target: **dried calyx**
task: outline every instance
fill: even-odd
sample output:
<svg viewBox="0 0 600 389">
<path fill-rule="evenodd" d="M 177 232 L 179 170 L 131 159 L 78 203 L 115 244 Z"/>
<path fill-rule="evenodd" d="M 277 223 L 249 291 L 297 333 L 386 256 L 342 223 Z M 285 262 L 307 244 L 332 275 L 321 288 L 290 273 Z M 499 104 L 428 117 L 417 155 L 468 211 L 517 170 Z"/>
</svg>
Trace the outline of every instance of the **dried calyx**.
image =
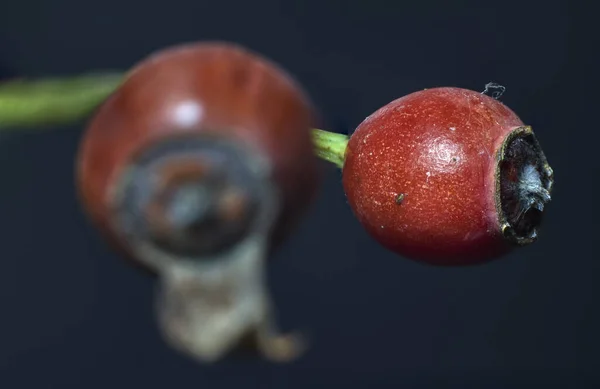
<svg viewBox="0 0 600 389">
<path fill-rule="evenodd" d="M 299 345 L 292 336 L 279 334 L 274 323 L 272 308 L 264 277 L 264 266 L 269 244 L 268 235 L 279 210 L 279 201 L 276 189 L 272 183 L 269 164 L 248 146 L 244 147 L 224 139 L 196 135 L 192 137 L 176 137 L 164 139 L 137 155 L 121 177 L 115 189 L 113 199 L 113 219 L 116 228 L 137 259 L 159 273 L 161 286 L 158 298 L 158 320 L 166 339 L 174 347 L 204 362 L 216 361 L 232 351 L 248 336 L 253 337 L 260 352 L 271 360 L 290 360 L 299 353 Z"/>
<path fill-rule="evenodd" d="M 260 209 L 265 207 L 259 162 L 248 164 L 250 156 L 245 152 L 220 139 L 192 138 L 181 138 L 175 137 L 144 150 L 135 160 L 123 180 L 115 210 L 118 227 L 130 242 L 144 242 L 165 255 L 193 258 L 203 258 L 216 255 L 237 243 L 260 223 Z"/>
<path fill-rule="evenodd" d="M 497 194 L 496 199 L 499 210 L 501 228 L 504 235 L 511 242 L 520 245 L 529 244 L 536 240 L 538 229 L 541 223 L 546 204 L 551 200 L 551 194 L 553 183 L 553 172 L 533 132 L 529 126 L 518 128 L 511 132 L 505 140 L 498 154 L 497 181 Z"/>
</svg>

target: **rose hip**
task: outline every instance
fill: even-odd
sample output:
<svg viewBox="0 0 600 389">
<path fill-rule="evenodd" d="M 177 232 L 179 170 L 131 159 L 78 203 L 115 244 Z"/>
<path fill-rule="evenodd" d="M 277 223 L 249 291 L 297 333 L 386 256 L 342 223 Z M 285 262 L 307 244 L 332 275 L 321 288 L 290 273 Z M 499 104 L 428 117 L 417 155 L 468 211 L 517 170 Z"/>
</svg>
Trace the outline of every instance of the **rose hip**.
<svg viewBox="0 0 600 389">
<path fill-rule="evenodd" d="M 311 102 L 295 80 L 278 66 L 257 54 L 236 45 L 223 43 L 195 43 L 161 50 L 138 64 L 114 93 L 98 110 L 84 134 L 77 161 L 78 186 L 84 208 L 95 224 L 129 258 L 160 276 L 160 291 L 157 302 L 158 321 L 166 340 L 174 347 L 204 362 L 216 361 L 249 340 L 261 354 L 273 360 L 286 361 L 298 355 L 301 344 L 292 336 L 280 334 L 275 325 L 272 305 L 265 280 L 264 265 L 271 248 L 285 237 L 310 204 L 318 185 L 317 163 L 310 135 L 315 113 Z"/>
<path fill-rule="evenodd" d="M 488 261 L 505 253 L 512 247 L 532 243 L 536 239 L 545 205 L 549 200 L 553 181 L 553 173 L 533 132 L 514 112 L 495 99 L 473 91 L 448 87 L 423 90 L 400 98 L 379 109 L 360 124 L 348 142 L 343 169 L 343 185 L 350 205 L 355 215 L 370 235 L 386 248 L 407 257 L 438 265 L 465 265 Z"/>
</svg>

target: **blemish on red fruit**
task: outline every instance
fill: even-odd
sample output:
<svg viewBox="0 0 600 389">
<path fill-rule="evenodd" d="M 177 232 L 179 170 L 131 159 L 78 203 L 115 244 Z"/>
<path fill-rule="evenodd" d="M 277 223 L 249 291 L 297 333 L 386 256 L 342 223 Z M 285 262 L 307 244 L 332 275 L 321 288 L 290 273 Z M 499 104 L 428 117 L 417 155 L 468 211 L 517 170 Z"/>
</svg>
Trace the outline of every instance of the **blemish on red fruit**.
<svg viewBox="0 0 600 389">
<path fill-rule="evenodd" d="M 553 179 L 551 169 L 532 131 L 512 110 L 493 98 L 473 91 L 457 88 L 433 88 L 407 95 L 384 106 L 364 120 L 352 135 L 347 146 L 343 171 L 343 185 L 351 208 L 369 234 L 385 247 L 403 256 L 438 265 L 463 265 L 484 262 L 504 254 L 512 247 L 529 243 L 535 240 L 545 204 L 549 201 Z"/>
</svg>

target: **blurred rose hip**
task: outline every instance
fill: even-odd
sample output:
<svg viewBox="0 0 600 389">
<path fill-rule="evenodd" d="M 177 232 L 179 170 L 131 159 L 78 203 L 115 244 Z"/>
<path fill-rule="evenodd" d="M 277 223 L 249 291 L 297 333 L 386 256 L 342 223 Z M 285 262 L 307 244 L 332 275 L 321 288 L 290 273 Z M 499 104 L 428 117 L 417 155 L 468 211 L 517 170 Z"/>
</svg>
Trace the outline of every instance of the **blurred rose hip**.
<svg viewBox="0 0 600 389">
<path fill-rule="evenodd" d="M 279 335 L 273 322 L 271 304 L 264 281 L 263 266 L 271 247 L 284 238 L 309 206 L 317 189 L 317 163 L 309 136 L 315 115 L 311 102 L 293 78 L 273 63 L 239 46 L 223 43 L 197 43 L 165 49 L 149 57 L 135 67 L 116 91 L 99 109 L 84 133 L 77 161 L 77 182 L 84 208 L 95 224 L 127 257 L 160 276 L 161 291 L 158 301 L 159 323 L 168 341 L 175 347 L 203 361 L 214 361 L 230 351 L 248 335 L 263 354 L 275 360 L 286 360 L 296 355 L 296 342 L 291 338 Z"/>
</svg>

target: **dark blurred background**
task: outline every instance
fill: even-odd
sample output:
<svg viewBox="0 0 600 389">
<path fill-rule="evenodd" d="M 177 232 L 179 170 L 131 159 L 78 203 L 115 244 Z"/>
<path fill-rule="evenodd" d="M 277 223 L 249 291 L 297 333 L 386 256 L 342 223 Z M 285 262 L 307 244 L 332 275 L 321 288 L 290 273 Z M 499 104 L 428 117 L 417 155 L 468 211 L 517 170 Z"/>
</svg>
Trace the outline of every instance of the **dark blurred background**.
<svg viewBox="0 0 600 389">
<path fill-rule="evenodd" d="M 431 86 L 457 86 L 481 91 L 490 80 L 507 86 L 502 101 L 533 126 L 556 173 L 556 189 L 539 242 L 485 266 L 451 269 L 425 266 L 386 252 L 366 235 L 346 204 L 338 171 L 329 166 L 319 200 L 296 234 L 279 253 L 270 270 L 270 280 L 283 327 L 306 329 L 313 342 L 308 355 L 293 364 L 280 366 L 260 361 L 230 361 L 210 367 L 199 365 L 172 351 L 162 342 L 153 319 L 154 282 L 120 260 L 87 223 L 76 201 L 73 180 L 73 160 L 83 126 L 0 135 L 0 223 L 2 242 L 0 281 L 0 388 L 211 388 L 529 388 L 533 387 L 582 388 L 600 387 L 600 257 L 597 250 L 599 205 L 597 44 L 600 40 L 593 10 L 580 8 L 585 1 L 464 1 L 200 0 L 139 1 L 3 0 L 0 9 L 0 73 L 1 77 L 65 75 L 101 69 L 125 69 L 156 49 L 191 40 L 219 39 L 239 42 L 282 64 L 302 82 L 320 108 L 330 131 L 349 132 L 374 110 L 400 96 Z"/>
</svg>

